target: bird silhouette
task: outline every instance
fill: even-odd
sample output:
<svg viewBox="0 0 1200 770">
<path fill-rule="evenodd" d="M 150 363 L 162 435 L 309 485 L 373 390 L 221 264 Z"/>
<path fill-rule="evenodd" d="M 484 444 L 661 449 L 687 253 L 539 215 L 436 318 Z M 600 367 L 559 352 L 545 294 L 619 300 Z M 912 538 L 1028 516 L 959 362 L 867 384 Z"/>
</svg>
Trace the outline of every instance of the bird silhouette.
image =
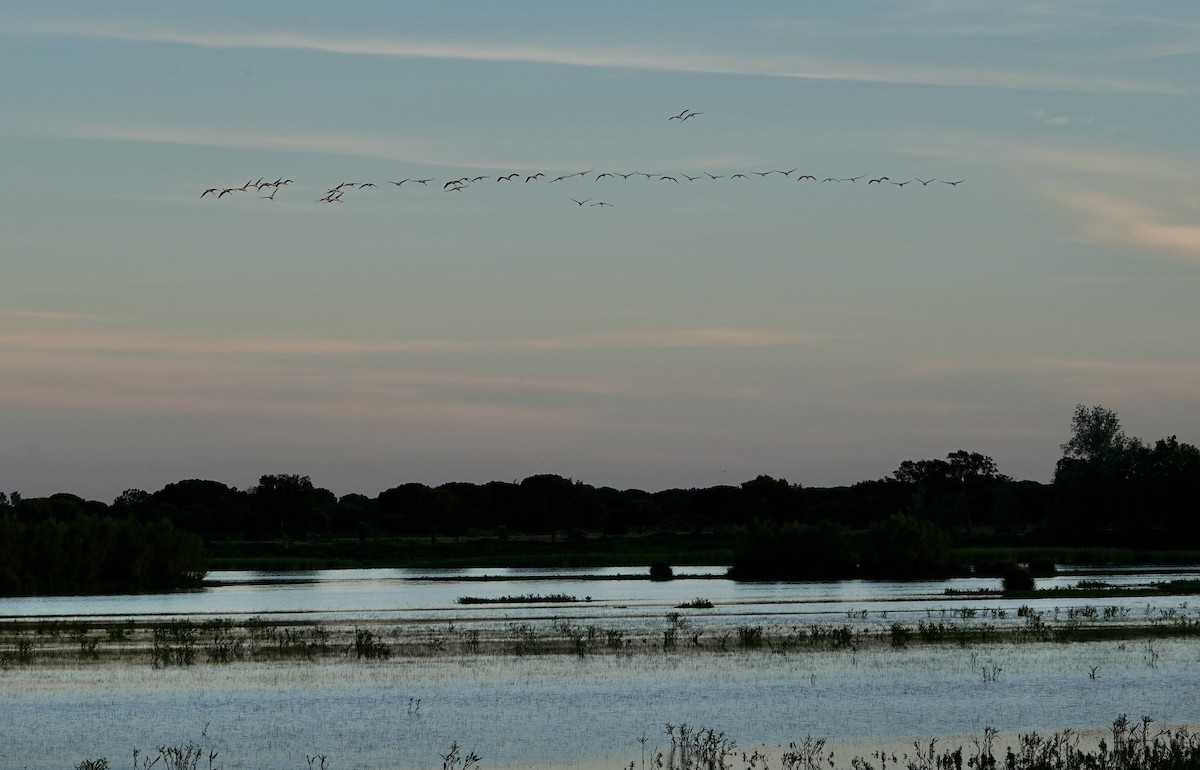
<svg viewBox="0 0 1200 770">
<path fill-rule="evenodd" d="M 880 184 L 884 181 L 890 181 L 888 177 L 884 176 L 876 179 L 869 180 L 868 184 Z"/>
<path fill-rule="evenodd" d="M 944 183 L 955 187 L 959 184 L 965 181 L 965 179 L 961 179 L 956 181 L 949 181 L 943 180 Z"/>
<path fill-rule="evenodd" d="M 581 201 L 573 198 L 568 198 L 581 207 L 592 199 L 589 198 Z"/>
</svg>

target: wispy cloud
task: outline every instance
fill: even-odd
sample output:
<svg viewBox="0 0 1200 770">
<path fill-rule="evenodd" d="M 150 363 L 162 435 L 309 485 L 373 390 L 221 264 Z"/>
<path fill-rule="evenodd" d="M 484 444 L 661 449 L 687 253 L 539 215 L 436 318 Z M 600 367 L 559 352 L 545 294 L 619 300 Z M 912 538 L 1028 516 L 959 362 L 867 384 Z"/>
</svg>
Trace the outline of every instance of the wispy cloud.
<svg viewBox="0 0 1200 770">
<path fill-rule="evenodd" d="M 89 327 L 67 329 L 57 328 L 0 329 L 0 349 L 160 355 L 237 355 L 338 356 L 467 352 L 500 349 L 559 351 L 571 350 L 720 347 L 758 347 L 807 344 L 831 339 L 830 335 L 766 329 L 726 327 L 613 332 L 517 339 L 485 342 L 436 338 L 388 341 L 317 337 L 296 337 L 261 335 L 227 335 L 199 336 Z M 26 317 L 36 320 L 48 320 L 45 313 L 34 313 Z"/>
<path fill-rule="evenodd" d="M 1145 204 L 1093 193 L 1078 193 L 1066 197 L 1067 204 L 1080 215 L 1082 237 L 1092 241 L 1148 249 L 1165 254 L 1189 264 L 1200 265 L 1200 225 L 1172 222 L 1168 221 L 1165 213 Z"/>
<path fill-rule="evenodd" d="M 532 349 L 547 350 L 617 348 L 761 347 L 768 346 L 805 344 L 833 339 L 829 335 L 761 329 L 731 328 L 704 328 L 668 330 L 639 331 L 562 336 L 528 339 L 515 342 L 514 346 Z"/>
<path fill-rule="evenodd" d="M 351 132 L 337 133 L 320 133 L 277 130 L 251 132 L 165 125 L 153 126 L 148 125 L 124 126 L 73 122 L 49 128 L 49 133 L 60 138 L 120 142 L 136 142 L 246 150 L 288 152 L 309 152 L 400 161 L 410 165 L 481 169 L 506 169 L 530 167 L 526 164 L 495 160 L 471 160 L 442 149 L 436 141 L 421 136 L 375 135 Z"/>
<path fill-rule="evenodd" d="M 200 47 L 278 50 L 302 50 L 334 54 L 519 63 L 834 81 L 886 83 L 916 85 L 1110 93 L 1193 94 L 1194 86 L 1093 74 L 1079 74 L 1016 66 L 969 67 L 898 61 L 872 61 L 824 56 L 677 50 L 661 45 L 575 45 L 516 44 L 481 41 L 432 41 L 362 35 L 321 35 L 289 30 L 239 31 L 182 29 L 131 24 L 6 20 L 3 27 L 7 35 L 55 36 L 137 43 L 162 43 Z"/>
<path fill-rule="evenodd" d="M 1056 126 L 1066 126 L 1075 123 L 1091 123 L 1094 119 L 1091 117 L 1083 118 L 1065 115 L 1054 115 L 1041 108 L 1037 108 L 1026 111 L 1026 115 L 1047 125 Z"/>
</svg>

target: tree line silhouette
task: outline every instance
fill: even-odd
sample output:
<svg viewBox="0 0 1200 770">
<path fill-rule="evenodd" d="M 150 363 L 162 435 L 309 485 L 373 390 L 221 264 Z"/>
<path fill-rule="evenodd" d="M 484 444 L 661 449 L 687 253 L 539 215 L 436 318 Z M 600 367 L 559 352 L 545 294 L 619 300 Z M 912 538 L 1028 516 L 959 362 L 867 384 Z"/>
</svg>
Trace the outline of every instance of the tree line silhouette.
<svg viewBox="0 0 1200 770">
<path fill-rule="evenodd" d="M 203 575 L 206 545 L 226 540 L 292 542 L 343 539 L 364 543 L 393 538 L 481 538 L 497 540 L 536 535 L 557 543 L 606 536 L 712 532 L 741 537 L 731 574 L 748 578 L 874 576 L 911 577 L 951 573 L 950 546 L 1091 546 L 1171 550 L 1200 548 L 1200 450 L 1171 436 L 1151 444 L 1124 435 L 1115 411 L 1079 405 L 1051 484 L 1016 480 L 1000 472 L 992 457 L 959 449 L 943 459 L 906 460 L 888 477 L 841 487 L 809 488 L 764 474 L 738 485 L 656 491 L 599 487 L 559 475 L 541 474 L 510 482 L 427 484 L 407 482 L 370 497 L 359 493 L 338 496 L 298 474 L 263 475 L 255 486 L 244 491 L 217 481 L 187 478 L 152 492 L 130 488 L 108 504 L 65 493 L 31 499 L 0 493 L 0 593 L 51 593 L 74 590 L 141 590 L 192 585 Z"/>
</svg>

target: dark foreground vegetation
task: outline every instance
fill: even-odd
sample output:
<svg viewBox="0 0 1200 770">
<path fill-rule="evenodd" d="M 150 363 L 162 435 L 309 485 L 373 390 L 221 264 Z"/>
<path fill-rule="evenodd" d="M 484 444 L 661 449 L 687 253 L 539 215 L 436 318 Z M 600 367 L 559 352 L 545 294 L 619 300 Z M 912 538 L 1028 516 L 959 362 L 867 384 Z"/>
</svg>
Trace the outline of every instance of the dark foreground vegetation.
<svg viewBox="0 0 1200 770">
<path fill-rule="evenodd" d="M 130 488 L 109 505 L 64 493 L 33 499 L 0 493 L 0 595 L 153 590 L 193 586 L 207 568 L 303 568 L 373 566 L 558 566 L 724 564 L 737 579 L 760 580 L 857 577 L 920 578 L 973 572 L 1002 576 L 1020 561 L 1034 575 L 1056 561 L 1200 561 L 1200 449 L 1171 437 L 1150 444 L 1124 435 L 1115 413 L 1101 407 L 1078 406 L 1051 484 L 1015 480 L 1001 473 L 990 456 L 959 450 L 942 459 L 904 460 L 890 477 L 837 488 L 808 488 L 764 475 L 737 485 L 650 492 L 599 487 L 556 475 L 538 475 L 511 482 L 425 484 L 407 482 L 371 497 L 356 493 L 338 497 L 299 475 L 265 475 L 250 489 L 240 490 L 212 480 L 184 479 L 153 492 Z"/>
<path fill-rule="evenodd" d="M 1096 770 L 1193 770 L 1200 766 L 1200 738 L 1185 727 L 1155 729 L 1153 719 L 1144 715 L 1139 722 L 1122 715 L 1112 723 L 1110 734 L 1089 745 L 1080 733 L 1069 729 L 1044 735 L 1034 732 L 1021 734 L 1001 752 L 999 731 L 988 727 L 967 746 L 939 747 L 939 738 L 914 742 L 910 751 L 892 752 L 884 750 L 838 762 L 827 740 L 810 737 L 789 743 L 777 758 L 759 749 L 749 754 L 723 733 L 682 724 L 665 726 L 670 747 L 641 758 L 641 767 L 657 770 L 810 770 L 849 768 L 856 770 L 885 770 L 889 766 L 911 770 Z M 132 751 L 135 769 L 140 756 L 146 768 L 162 761 L 163 766 L 183 770 L 217 767 L 217 752 L 191 740 L 185 744 L 161 747 L 155 752 Z M 444 770 L 465 770 L 481 764 L 485 759 L 472 751 L 465 753 L 456 741 L 440 756 Z M 302 755 L 309 769 L 327 770 L 335 766 L 327 755 Z M 106 758 L 84 760 L 75 766 L 76 770 L 107 770 L 111 767 Z M 637 758 L 628 763 L 629 770 L 638 770 Z"/>
</svg>

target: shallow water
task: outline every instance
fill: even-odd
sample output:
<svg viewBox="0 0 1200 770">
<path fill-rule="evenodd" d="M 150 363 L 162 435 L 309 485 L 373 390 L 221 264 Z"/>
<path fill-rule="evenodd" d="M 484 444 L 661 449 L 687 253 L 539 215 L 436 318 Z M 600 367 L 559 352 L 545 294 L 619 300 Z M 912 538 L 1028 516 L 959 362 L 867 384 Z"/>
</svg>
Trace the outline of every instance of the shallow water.
<svg viewBox="0 0 1200 770">
<path fill-rule="evenodd" d="M 332 767 L 431 768 L 452 740 L 495 764 L 609 762 L 614 768 L 640 758 L 639 735 L 649 736 L 648 747 L 666 748 L 665 722 L 722 730 L 743 745 L 785 745 L 810 735 L 842 740 L 980 734 L 986 725 L 1008 732 L 1106 726 L 1120 713 L 1152 715 L 1161 722 L 1200 722 L 1200 652 L 1194 642 L 1159 642 L 1156 666 L 1148 665 L 1138 644 L 1035 644 L 812 653 L 659 654 L 578 658 L 564 656 L 402 660 L 369 664 L 350 661 L 169 668 L 117 666 L 11 669 L 0 676 L 6 715 L 0 727 L 1 764 L 6 767 L 72 766 L 86 756 L 131 757 L 132 749 L 197 740 L 239 767 L 301 766 L 305 755 L 325 754 L 337 761 Z M 994 681 L 984 681 L 981 670 L 1002 669 Z"/>
<path fill-rule="evenodd" d="M 0 767 L 70 767 L 88 757 L 106 756 L 115 768 L 132 764 L 132 751 L 195 741 L 219 753 L 218 766 L 245 768 L 306 767 L 306 756 L 328 755 L 330 768 L 436 768 L 452 740 L 484 757 L 483 768 L 511 765 L 625 767 L 643 757 L 638 737 L 647 736 L 647 752 L 670 745 L 662 728 L 667 722 L 721 730 L 744 746 L 782 746 L 810 735 L 839 740 L 879 741 L 979 734 L 986 725 L 1007 732 L 1107 727 L 1121 713 L 1152 716 L 1160 723 L 1200 723 L 1200 644 L 1160 639 L 1149 649 L 1144 642 L 1039 643 L 918 646 L 902 649 L 714 652 L 650 652 L 628 655 L 564 656 L 467 655 L 366 662 L 349 659 L 153 668 L 148 663 L 15 666 L 0 671 Z M 964 608 L 1016 617 L 1016 603 L 994 598 L 950 598 L 941 594 L 948 583 L 735 584 L 725 580 L 589 581 L 577 576 L 524 575 L 495 582 L 469 582 L 460 574 L 357 570 L 306 575 L 312 582 L 289 585 L 266 584 L 258 573 L 224 574 L 227 584 L 197 593 L 166 596 L 2 600 L 0 616 L 148 617 L 264 614 L 409 623 L 467 623 L 486 628 L 518 620 L 547 626 L 553 616 L 579 623 L 662 626 L 676 603 L 704 595 L 716 604 L 714 610 L 680 612 L 713 636 L 723 627 L 753 622 L 800 627 L 817 622 L 874 628 L 926 618 L 956 617 Z M 592 595 L 593 602 L 551 606 L 457 605 L 457 597 L 553 593 Z M 1176 598 L 1121 600 L 1139 618 L 1189 610 Z M 1036 602 L 1048 616 L 1084 603 L 1059 600 Z M 1128 582 L 1147 582 L 1136 572 Z"/>
<path fill-rule="evenodd" d="M 366 569 L 277 573 L 236 571 L 210 572 L 211 585 L 203 590 L 166 594 L 0 598 L 0 618 L 52 617 L 56 618 L 218 616 L 262 615 L 327 620 L 348 616 L 377 620 L 545 615 L 545 609 L 508 605 L 459 605 L 458 598 L 564 594 L 577 597 L 581 603 L 557 608 L 601 618 L 627 616 L 640 610 L 651 615 L 701 596 L 718 605 L 713 615 L 788 617 L 815 622 L 846 617 L 848 612 L 888 613 L 912 619 L 963 606 L 1014 611 L 1022 604 L 1049 611 L 1099 603 L 1094 599 L 1011 600 L 995 597 L 946 596 L 946 590 L 969 591 L 999 588 L 998 578 L 967 578 L 903 582 L 856 580 L 794 583 L 740 583 L 722 578 L 725 567 L 677 567 L 675 580 L 658 582 L 647 579 L 648 568 L 570 569 L 472 569 L 448 570 Z M 1076 571 L 1038 580 L 1039 588 L 1071 587 L 1083 579 L 1102 580 L 1118 586 L 1177 578 L 1200 580 L 1200 567 L 1186 567 L 1165 575 L 1142 569 Z M 1175 608 L 1181 603 L 1177 597 L 1129 598 L 1102 601 L 1137 613 Z"/>
</svg>

